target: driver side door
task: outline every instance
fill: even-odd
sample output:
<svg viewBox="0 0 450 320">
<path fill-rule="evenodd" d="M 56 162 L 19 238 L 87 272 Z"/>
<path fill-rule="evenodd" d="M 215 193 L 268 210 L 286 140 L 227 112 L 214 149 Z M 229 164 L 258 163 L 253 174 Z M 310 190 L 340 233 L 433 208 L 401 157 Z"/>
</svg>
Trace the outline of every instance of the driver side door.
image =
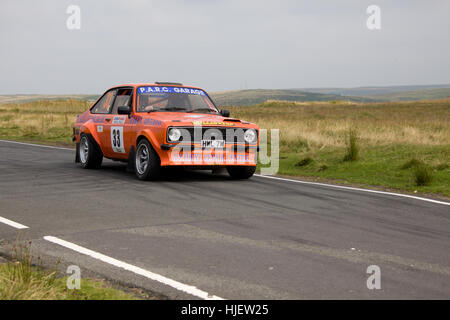
<svg viewBox="0 0 450 320">
<path fill-rule="evenodd" d="M 129 149 L 131 145 L 128 137 L 131 129 L 130 118 L 128 115 L 122 115 L 118 114 L 118 107 L 131 106 L 132 98 L 132 88 L 119 88 L 116 93 L 114 101 L 109 115 L 109 119 L 104 126 L 104 130 L 106 146 L 105 151 L 106 151 L 105 156 L 109 158 L 118 159 L 125 159 L 128 157 Z"/>
</svg>

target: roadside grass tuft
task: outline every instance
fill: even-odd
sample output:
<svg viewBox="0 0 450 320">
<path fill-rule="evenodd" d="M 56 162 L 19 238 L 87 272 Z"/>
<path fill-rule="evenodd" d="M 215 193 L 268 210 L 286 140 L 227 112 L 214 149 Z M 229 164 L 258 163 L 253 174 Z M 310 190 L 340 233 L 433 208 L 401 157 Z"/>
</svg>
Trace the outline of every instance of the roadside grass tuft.
<svg viewBox="0 0 450 320">
<path fill-rule="evenodd" d="M 405 162 L 401 167 L 401 169 L 408 169 L 413 168 L 424 165 L 424 162 L 421 160 L 416 159 L 418 158 L 413 158 Z"/>
<path fill-rule="evenodd" d="M 450 168 L 450 165 L 448 163 L 443 162 L 441 163 L 440 163 L 436 166 L 436 170 L 440 171 Z"/>
<path fill-rule="evenodd" d="M 359 154 L 360 150 L 359 143 L 358 134 L 356 130 L 357 129 L 350 129 L 348 133 L 348 139 L 347 144 L 346 153 L 343 160 L 346 161 L 357 161 L 359 158 Z"/>
<path fill-rule="evenodd" d="M 405 170 L 406 169 L 414 169 L 414 175 L 415 185 L 418 186 L 429 186 L 433 180 L 433 173 L 431 168 L 422 160 L 416 158 L 412 158 L 406 162 L 401 166 L 401 169 Z"/>
<path fill-rule="evenodd" d="M 13 115 L 9 114 L 7 115 L 1 116 L 0 119 L 1 122 L 7 122 L 13 119 L 14 118 Z"/>
<path fill-rule="evenodd" d="M 43 272 L 39 264 L 40 260 L 38 256 L 38 264 L 35 268 L 32 263 L 33 259 L 29 246 L 32 244 L 19 242 L 13 247 L 12 258 L 13 259 L 0 266 L 0 300 L 34 300 L 55 299 L 59 299 L 57 292 L 54 288 L 55 278 L 55 272 Z"/>
<path fill-rule="evenodd" d="M 314 161 L 312 157 L 308 156 L 307 156 L 296 163 L 295 166 L 300 167 L 306 166 L 310 164 Z"/>
<path fill-rule="evenodd" d="M 34 126 L 24 126 L 22 130 L 22 135 L 25 137 L 35 137 L 39 135 L 39 133 L 38 129 Z"/>
<path fill-rule="evenodd" d="M 81 288 L 72 290 L 68 289 L 66 285 L 67 277 L 59 278 L 57 275 L 56 266 L 54 271 L 44 270 L 41 264 L 40 257 L 34 258 L 30 250 L 31 242 L 23 242 L 17 241 L 12 250 L 11 259 L 0 265 L 0 300 L 132 300 L 137 298 L 133 295 L 110 287 L 102 280 L 85 279 L 81 279 Z"/>
<path fill-rule="evenodd" d="M 428 166 L 424 164 L 420 164 L 415 167 L 414 175 L 415 179 L 415 182 L 417 186 L 426 186 L 430 185 L 433 179 L 433 176 L 432 171 Z"/>
</svg>

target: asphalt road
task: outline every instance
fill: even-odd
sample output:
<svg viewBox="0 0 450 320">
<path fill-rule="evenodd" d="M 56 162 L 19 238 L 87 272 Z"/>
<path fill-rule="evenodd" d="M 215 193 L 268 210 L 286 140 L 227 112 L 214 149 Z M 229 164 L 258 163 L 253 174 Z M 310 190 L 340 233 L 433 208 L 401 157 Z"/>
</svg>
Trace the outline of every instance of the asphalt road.
<svg viewBox="0 0 450 320">
<path fill-rule="evenodd" d="M 198 298 L 168 285 L 46 240 L 43 236 L 53 236 L 140 268 L 226 299 L 333 299 L 450 298 L 450 206 L 408 198 L 256 177 L 246 181 L 232 181 L 224 174 L 170 172 L 162 181 L 142 182 L 126 171 L 124 165 L 106 161 L 101 170 L 84 170 L 74 163 L 74 151 L 0 142 L 0 216 L 29 227 L 20 231 L 22 239 L 31 239 L 35 250 L 44 257 L 61 258 L 63 265 L 78 264 L 84 274 L 94 272 L 115 280 L 155 291 L 171 298 Z M 381 273 L 381 289 L 368 290 L 366 283 L 370 275 L 366 272 L 369 265 L 379 265 Z M 0 239 L 14 241 L 19 230 L 0 221 Z"/>
</svg>

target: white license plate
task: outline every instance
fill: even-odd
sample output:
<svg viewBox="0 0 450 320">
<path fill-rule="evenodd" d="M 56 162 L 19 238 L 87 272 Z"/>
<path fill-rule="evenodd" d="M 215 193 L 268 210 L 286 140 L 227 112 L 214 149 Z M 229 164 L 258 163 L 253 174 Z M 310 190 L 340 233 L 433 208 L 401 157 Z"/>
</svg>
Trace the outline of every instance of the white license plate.
<svg viewBox="0 0 450 320">
<path fill-rule="evenodd" d="M 202 148 L 224 148 L 225 146 L 225 141 L 223 140 L 201 140 L 201 144 Z"/>
</svg>

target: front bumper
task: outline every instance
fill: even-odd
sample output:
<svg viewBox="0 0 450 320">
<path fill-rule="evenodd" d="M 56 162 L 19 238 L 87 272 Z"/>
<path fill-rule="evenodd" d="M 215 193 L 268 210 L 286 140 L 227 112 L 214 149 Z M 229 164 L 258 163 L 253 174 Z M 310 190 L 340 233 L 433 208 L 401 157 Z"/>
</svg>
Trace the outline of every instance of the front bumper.
<svg viewBox="0 0 450 320">
<path fill-rule="evenodd" d="M 161 157 L 161 166 L 255 166 L 257 163 L 257 154 L 259 147 L 257 146 L 249 146 L 238 148 L 210 149 L 203 149 L 198 146 L 192 145 L 180 146 L 163 144 L 161 147 L 162 156 Z"/>
</svg>

